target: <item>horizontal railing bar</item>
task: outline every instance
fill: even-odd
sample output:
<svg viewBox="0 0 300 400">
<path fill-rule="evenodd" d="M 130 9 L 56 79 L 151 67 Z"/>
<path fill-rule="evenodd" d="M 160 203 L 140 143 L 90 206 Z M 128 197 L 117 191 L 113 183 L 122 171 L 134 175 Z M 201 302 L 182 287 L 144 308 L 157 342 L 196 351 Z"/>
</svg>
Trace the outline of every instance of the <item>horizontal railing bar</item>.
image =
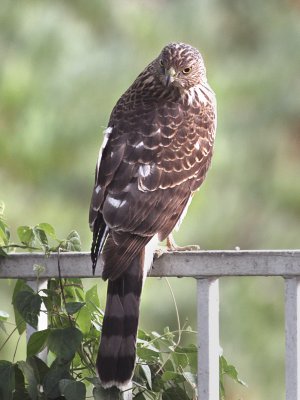
<svg viewBox="0 0 300 400">
<path fill-rule="evenodd" d="M 287 277 L 300 276 L 300 250 L 253 250 L 221 251 L 176 252 L 165 253 L 159 258 L 154 261 L 154 265 L 149 275 L 155 277 L 165 276 L 172 277 L 211 277 L 234 276 L 282 276 Z M 42 265 L 45 270 L 39 273 L 41 278 L 58 277 L 57 254 L 51 254 L 48 258 L 39 253 L 16 253 L 4 258 L 0 256 L 0 278 L 14 278 L 35 279 L 36 273 L 33 268 L 34 264 Z M 90 257 L 89 253 L 62 253 L 60 257 L 61 273 L 63 277 L 76 277 L 83 278 L 92 277 L 92 273 Z M 102 270 L 102 261 L 100 260 L 97 267 L 95 276 L 101 276 Z"/>
</svg>

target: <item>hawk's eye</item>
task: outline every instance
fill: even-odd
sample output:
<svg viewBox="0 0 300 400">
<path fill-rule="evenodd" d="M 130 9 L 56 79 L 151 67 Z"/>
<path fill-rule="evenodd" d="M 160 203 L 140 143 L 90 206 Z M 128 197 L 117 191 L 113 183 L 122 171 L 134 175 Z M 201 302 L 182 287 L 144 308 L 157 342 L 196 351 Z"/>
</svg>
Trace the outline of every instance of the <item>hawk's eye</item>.
<svg viewBox="0 0 300 400">
<path fill-rule="evenodd" d="M 184 71 L 181 71 L 185 74 L 189 74 L 191 72 L 192 68 L 190 67 L 188 67 L 182 70 Z"/>
<path fill-rule="evenodd" d="M 160 59 L 159 64 L 160 62 L 160 66 L 164 67 L 164 64 L 162 59 Z"/>
</svg>

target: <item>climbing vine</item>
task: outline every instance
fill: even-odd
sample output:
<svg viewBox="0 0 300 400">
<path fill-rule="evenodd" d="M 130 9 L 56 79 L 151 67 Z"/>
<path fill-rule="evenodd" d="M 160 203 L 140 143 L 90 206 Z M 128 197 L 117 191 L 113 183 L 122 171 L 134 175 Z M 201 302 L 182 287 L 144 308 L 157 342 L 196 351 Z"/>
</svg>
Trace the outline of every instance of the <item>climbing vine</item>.
<svg viewBox="0 0 300 400">
<path fill-rule="evenodd" d="M 35 291 L 23 280 L 16 280 L 12 300 L 14 311 L 14 324 L 10 321 L 8 313 L 4 310 L 0 310 L 0 359 L 2 350 L 9 342 L 14 335 L 23 336 L 27 323 L 36 329 L 40 313 L 47 313 L 48 328 L 32 334 L 27 344 L 26 355 L 22 360 L 15 360 L 17 349 L 9 360 L 0 360 L 0 399 L 7 400 L 48 400 L 53 399 L 82 400 L 91 398 L 97 400 L 121 399 L 121 393 L 116 389 L 104 390 L 95 372 L 95 362 L 101 331 L 103 316 L 96 284 L 86 291 L 80 279 L 68 279 L 57 278 L 49 280 L 47 288 Z M 133 398 L 137 400 L 188 400 L 197 398 L 196 374 L 197 370 L 197 347 L 192 344 L 182 345 L 182 334 L 193 336 L 197 333 L 188 325 L 179 323 L 178 329 L 171 331 L 167 326 L 162 333 L 139 330 L 137 344 L 137 362 L 133 380 Z M 0 204 L 0 257 L 9 257 L 11 253 L 19 250 L 44 252 L 46 258 L 52 252 L 57 254 L 59 267 L 59 254 L 64 251 L 81 251 L 80 235 L 74 230 L 64 239 L 57 238 L 55 229 L 49 223 L 41 223 L 35 226 L 20 226 L 17 230 L 18 242 L 12 242 L 10 230 L 4 215 L 4 205 Z M 240 384 L 244 384 L 239 378 L 235 367 L 227 363 L 225 357 L 220 355 L 220 388 L 221 398 L 225 399 L 224 377 L 227 376 Z M 43 265 L 32 265 L 38 280 L 43 271 Z M 48 354 L 43 360 L 38 355 L 44 351 Z"/>
</svg>

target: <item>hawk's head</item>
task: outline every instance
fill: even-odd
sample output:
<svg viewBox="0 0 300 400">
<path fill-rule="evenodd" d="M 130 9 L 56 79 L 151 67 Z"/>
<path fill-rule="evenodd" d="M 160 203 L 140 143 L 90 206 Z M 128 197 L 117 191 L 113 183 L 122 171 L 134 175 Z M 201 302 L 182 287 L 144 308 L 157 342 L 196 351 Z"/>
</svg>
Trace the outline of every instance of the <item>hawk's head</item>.
<svg viewBox="0 0 300 400">
<path fill-rule="evenodd" d="M 206 72 L 203 59 L 199 51 L 195 48 L 189 45 L 182 43 L 171 43 L 164 47 L 161 53 L 154 63 L 155 69 L 155 73 L 161 82 L 166 86 L 170 86 L 172 85 L 181 89 L 189 89 L 194 86 L 206 82 Z"/>
</svg>

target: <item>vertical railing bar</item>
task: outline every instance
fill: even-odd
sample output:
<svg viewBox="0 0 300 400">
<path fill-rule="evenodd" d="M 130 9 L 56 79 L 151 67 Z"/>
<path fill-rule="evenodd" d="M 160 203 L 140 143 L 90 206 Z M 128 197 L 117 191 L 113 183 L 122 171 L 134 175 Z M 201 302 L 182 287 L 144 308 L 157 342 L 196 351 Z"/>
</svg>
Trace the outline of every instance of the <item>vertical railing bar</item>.
<svg viewBox="0 0 300 400">
<path fill-rule="evenodd" d="M 207 278 L 203 279 L 197 279 L 197 312 L 198 334 L 198 398 L 202 400 L 219 400 L 219 354 L 220 350 L 219 341 L 219 281 L 215 278 Z"/>
<path fill-rule="evenodd" d="M 37 329 L 34 328 L 28 324 L 26 324 L 26 340 L 28 344 L 28 342 L 30 337 L 34 332 L 43 330 L 48 328 L 48 318 L 46 312 L 46 308 L 43 302 L 41 306 L 41 311 L 39 316 L 38 319 L 38 324 Z M 35 292 L 37 292 L 43 289 L 47 289 L 48 279 L 41 279 L 37 280 L 28 280 L 27 283 Z M 47 349 L 44 349 L 43 351 L 38 354 L 38 357 L 45 362 L 46 362 L 47 358 Z"/>
<path fill-rule="evenodd" d="M 294 277 L 292 278 L 285 278 L 285 326 L 286 358 L 286 365 L 285 369 L 286 379 L 286 400 L 300 400 L 300 277 Z"/>
</svg>

